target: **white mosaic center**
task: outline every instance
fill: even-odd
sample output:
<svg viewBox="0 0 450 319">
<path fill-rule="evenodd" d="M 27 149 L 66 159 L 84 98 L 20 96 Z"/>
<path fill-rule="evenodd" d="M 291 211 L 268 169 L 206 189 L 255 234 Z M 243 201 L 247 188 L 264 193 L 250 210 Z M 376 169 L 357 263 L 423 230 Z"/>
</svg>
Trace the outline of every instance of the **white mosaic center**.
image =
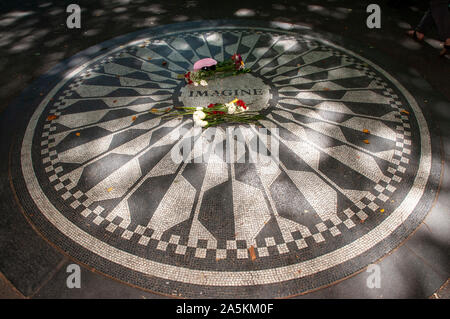
<svg viewBox="0 0 450 319">
<path fill-rule="evenodd" d="M 251 110 L 258 111 L 267 108 L 270 97 L 271 99 L 270 87 L 268 86 L 259 78 L 249 73 L 233 77 L 220 78 L 208 81 L 208 86 L 202 86 L 186 85 L 181 90 L 180 99 L 185 106 L 198 106 L 205 107 L 210 104 L 219 103 L 227 103 L 236 98 L 244 100 Z"/>
</svg>

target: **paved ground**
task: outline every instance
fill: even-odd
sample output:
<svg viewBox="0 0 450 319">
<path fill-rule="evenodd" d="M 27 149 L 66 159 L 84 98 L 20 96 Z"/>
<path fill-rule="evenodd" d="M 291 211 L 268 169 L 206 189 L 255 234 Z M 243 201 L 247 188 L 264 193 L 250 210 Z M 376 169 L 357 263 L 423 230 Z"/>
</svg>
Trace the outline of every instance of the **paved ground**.
<svg viewBox="0 0 450 319">
<path fill-rule="evenodd" d="M 83 50 L 115 37 L 148 27 L 162 26 L 176 22 L 185 22 L 208 19 L 243 19 L 241 28 L 258 27 L 257 22 L 254 26 L 250 21 L 272 21 L 298 23 L 309 28 L 304 32 L 321 36 L 345 47 L 387 70 L 394 78 L 406 86 L 420 106 L 430 128 L 429 132 L 432 142 L 430 152 L 433 156 L 431 175 L 425 194 L 412 213 L 414 219 L 411 224 L 404 223 L 405 231 L 396 234 L 388 241 L 370 251 L 362 260 L 350 262 L 328 274 L 324 273 L 304 281 L 299 281 L 288 289 L 268 285 L 265 290 L 256 292 L 250 288 L 245 292 L 237 292 L 243 296 L 284 297 L 308 291 L 315 288 L 323 288 L 300 297 L 351 298 L 422 298 L 431 296 L 448 278 L 448 251 L 449 235 L 447 230 L 449 221 L 447 206 L 448 196 L 446 196 L 448 181 L 446 168 L 447 162 L 446 148 L 448 139 L 447 124 L 448 118 L 447 111 L 450 94 L 447 77 L 449 66 L 448 59 L 437 58 L 438 49 L 432 47 L 428 43 L 435 45 L 432 39 L 426 44 L 420 45 L 403 36 L 403 31 L 420 18 L 420 12 L 422 8 L 413 3 L 409 6 L 396 6 L 396 2 L 383 5 L 383 29 L 369 32 L 365 27 L 365 5 L 361 4 L 357 7 L 344 1 L 337 2 L 329 1 L 321 3 L 280 3 L 263 6 L 259 3 L 246 3 L 245 8 L 227 1 L 227 6 L 220 10 L 209 8 L 196 0 L 177 5 L 137 3 L 139 1 L 103 2 L 99 3 L 91 2 L 85 5 L 80 2 L 83 12 L 83 28 L 79 31 L 68 31 L 65 26 L 64 5 L 42 4 L 38 7 L 31 3 L 19 8 L 13 3 L 2 4 L 1 24 L 2 28 L 2 57 L 0 61 L 5 74 L 1 87 L 2 101 L 1 110 L 5 110 L 2 116 L 3 121 L 25 125 L 28 117 L 37 105 L 36 102 L 46 94 L 45 81 L 54 78 L 55 74 L 40 81 L 40 85 L 30 87 L 32 81 L 49 70 L 59 62 Z M 16 202 L 6 200 L 10 195 L 10 185 L 6 183 L 2 184 L 2 210 L 8 213 L 2 223 L 2 246 L 3 256 L 0 269 L 3 273 L 2 297 L 27 297 L 46 298 L 53 297 L 82 298 L 98 297 L 103 298 L 115 297 L 130 298 L 153 298 L 158 296 L 147 292 L 121 284 L 116 281 L 97 274 L 93 268 L 98 268 L 108 275 L 147 289 L 170 295 L 179 285 L 168 284 L 171 288 L 165 287 L 166 282 L 143 283 L 139 276 L 128 275 L 120 269 L 109 272 L 104 270 L 113 268 L 83 251 L 68 244 L 63 238 L 59 238 L 48 229 L 31 210 L 31 201 L 26 197 L 25 188 L 20 188 L 20 182 L 14 178 L 18 165 L 15 161 L 19 158 L 16 151 L 19 138 L 13 135 L 12 140 L 6 139 L 3 146 L 8 154 L 10 149 L 9 164 L 6 155 L 1 160 L 10 177 L 1 175 L 5 181 L 13 177 L 11 184 L 16 188 Z M 367 214 L 362 209 L 351 216 L 343 213 L 339 216 L 339 222 L 333 223 L 325 216 L 314 217 L 307 223 L 311 223 L 309 230 L 314 229 L 309 236 L 302 233 L 300 237 L 287 240 L 295 231 L 286 234 L 282 229 L 288 227 L 284 218 L 296 220 L 288 216 L 292 208 L 286 208 L 287 203 L 283 203 L 282 198 L 276 198 L 277 193 L 289 186 L 282 179 L 277 181 L 281 188 L 272 190 L 273 206 L 281 217 L 276 218 L 276 226 L 263 216 L 254 222 L 269 223 L 259 241 L 253 244 L 258 258 L 273 258 L 257 267 L 262 270 L 291 263 L 288 259 L 295 255 L 286 255 L 288 251 L 304 248 L 303 244 L 309 245 L 318 256 L 329 250 L 336 250 L 338 246 L 328 245 L 337 235 L 352 241 L 345 233 L 355 221 L 364 223 L 364 232 L 381 223 L 382 217 L 373 222 L 370 218 L 365 222 Z M 214 267 L 225 267 L 229 269 L 235 262 L 239 270 L 242 266 L 239 253 L 248 254 L 249 242 L 245 243 L 245 238 L 229 234 L 225 226 L 216 230 L 214 221 L 208 220 L 215 217 L 201 214 L 190 223 L 192 229 L 196 219 L 208 228 L 208 232 L 198 230 L 196 239 L 204 240 L 205 248 L 201 242 L 192 251 L 192 257 L 188 253 L 180 255 L 190 256 L 186 264 L 186 259 L 178 261 L 189 267 L 198 266 L 209 271 L 211 265 L 208 261 L 208 256 L 217 261 Z M 419 111 L 413 108 L 407 100 L 402 105 L 415 115 L 418 125 L 406 121 L 399 112 L 398 119 L 402 118 L 403 130 L 408 132 L 410 127 L 412 134 L 411 140 L 403 135 L 402 140 L 406 140 L 413 145 L 406 154 L 404 148 L 395 150 L 403 155 L 398 158 L 399 162 L 407 161 L 412 163 L 406 172 L 412 178 L 417 176 L 422 160 L 418 163 L 419 155 L 425 155 L 423 151 L 418 150 L 413 146 L 421 144 L 414 139 L 422 135 Z M 61 253 L 35 233 L 35 230 L 64 250 L 70 255 L 88 266 L 82 269 L 83 289 L 66 289 L 65 284 L 67 266 L 72 263 L 71 259 Z M 183 230 L 177 230 L 172 233 L 166 233 L 167 238 L 155 236 L 154 248 L 164 251 L 167 245 L 176 251 L 190 245 L 182 243 Z M 368 275 L 364 268 L 369 263 L 384 257 L 376 263 L 381 267 L 381 288 L 368 289 L 366 282 Z M 139 226 L 149 222 L 149 220 L 133 219 L 130 225 L 126 225 L 120 237 L 127 237 L 126 231 L 131 231 L 140 236 L 132 237 L 141 245 L 148 238 L 152 238 L 153 234 L 146 234 Z M 106 225 L 105 214 L 99 219 L 102 212 L 88 205 L 84 208 L 71 206 L 82 213 L 92 209 L 93 213 L 88 221 L 107 228 L 116 223 L 115 227 L 122 225 L 123 219 Z M 323 70 L 341 66 L 345 58 L 354 58 L 351 54 L 338 62 L 327 56 L 327 48 L 322 48 L 315 66 Z M 184 296 L 200 297 L 205 296 L 221 296 L 221 290 L 202 291 L 201 284 L 199 289 L 190 286 L 180 288 Z M 74 165 L 78 161 L 76 152 L 69 153 L 71 149 L 76 149 L 77 144 L 69 141 L 56 150 L 60 153 L 66 152 L 65 162 Z M 117 56 L 116 66 L 109 66 L 110 73 L 105 68 L 105 64 L 86 73 L 105 73 L 123 75 L 117 65 L 132 67 L 136 64 L 120 63 L 121 56 Z M 382 86 L 388 95 L 397 92 L 399 87 L 376 70 L 368 68 L 367 72 L 374 72 L 374 77 L 383 77 Z M 224 244 L 229 245 L 227 239 L 233 238 L 231 245 L 245 245 L 241 247 L 220 247 L 220 240 L 215 247 L 211 247 L 208 238 L 201 237 L 210 232 L 218 239 L 223 235 Z M 327 203 L 315 204 L 314 194 L 305 197 L 310 206 L 302 208 L 303 211 L 326 211 Z M 330 73 L 323 79 L 329 81 L 327 85 L 338 84 L 347 88 L 352 87 L 350 82 L 341 81 L 348 76 L 345 72 L 335 79 Z M 188 52 L 178 50 L 183 56 L 179 58 L 159 52 L 162 56 L 175 63 L 169 65 L 169 70 L 173 64 L 183 68 L 182 60 L 190 57 Z M 82 81 L 92 81 L 87 84 L 105 87 L 117 87 L 114 83 L 101 77 L 97 77 L 91 80 L 83 78 Z M 389 143 L 381 140 L 379 144 L 373 141 L 370 148 L 363 151 L 369 151 L 373 154 L 388 150 Z M 326 99 L 340 100 L 355 113 L 359 112 L 355 105 L 341 96 L 329 95 L 320 97 Z M 70 59 L 67 63 L 75 66 L 84 61 L 89 61 L 92 52 L 87 51 L 75 59 Z M 92 188 L 85 185 L 84 191 L 86 198 L 78 196 L 76 191 L 72 192 L 80 203 L 89 199 L 92 194 L 99 195 Z M 5 108 L 27 87 L 29 97 L 15 102 L 20 108 Z M 254 66 L 259 66 L 259 75 L 264 75 L 263 52 L 253 60 L 249 57 Z M 359 170 L 363 177 L 370 175 L 370 165 L 362 167 L 349 165 L 354 172 Z M 406 191 L 416 187 L 414 183 L 408 184 L 407 177 L 395 187 Z M 360 205 L 364 205 L 376 211 L 380 210 L 381 201 L 363 202 L 359 201 Z M 328 114 L 327 121 L 338 122 L 345 112 L 334 109 L 333 117 Z M 108 95 L 110 91 L 103 96 L 105 104 L 111 99 L 112 103 L 120 102 L 121 94 Z M 230 263 L 216 264 L 224 252 L 226 257 L 230 256 L 229 249 L 238 255 L 230 259 Z M 234 185 L 255 185 L 248 181 L 255 179 L 249 177 L 245 180 L 232 178 Z M 293 174 L 300 174 L 304 169 L 288 167 L 285 171 L 293 181 Z M 296 150 L 288 141 L 287 135 L 280 136 L 280 140 L 286 145 L 291 145 L 283 154 Z M 81 106 L 74 116 L 80 121 L 88 119 Z M 49 99 L 66 102 L 72 98 L 68 94 L 64 96 L 48 96 Z M 422 223 L 422 219 L 428 212 L 439 188 L 440 194 L 433 208 Z M 89 91 L 75 91 L 75 98 L 89 97 Z M 93 141 L 104 136 L 99 133 L 91 132 L 86 134 Z M 130 51 L 120 52 L 118 54 L 130 54 L 139 56 L 139 46 Z M 128 117 L 129 113 L 115 114 L 112 119 L 117 120 Z M 347 135 L 341 142 L 356 145 L 352 138 Z M 388 199 L 394 206 L 401 201 L 399 197 L 393 197 Z M 116 146 L 122 145 L 131 139 L 125 138 L 114 142 Z M 255 270 L 255 264 L 243 264 L 245 270 Z M 333 192 L 324 191 L 322 199 L 333 197 Z M 417 225 L 421 225 L 408 241 L 404 241 Z M 132 216 L 144 216 L 139 205 L 137 212 L 132 212 Z M 285 123 L 282 117 L 273 117 L 276 124 Z M 124 250 L 130 249 L 126 244 L 113 242 Z M 163 27 L 159 32 L 182 31 Z M 301 61 L 301 64 L 316 63 L 310 58 Z M 377 112 L 364 115 L 381 117 L 389 113 L 375 114 Z M 214 190 L 201 196 L 214 198 Z M 105 202 L 107 214 L 114 212 L 115 203 L 109 210 Z M 265 53 L 270 44 L 261 41 Z M 145 117 L 140 121 L 136 121 L 135 125 L 145 125 Z M 160 92 L 153 94 L 153 100 L 164 95 Z M 55 127 L 56 134 L 65 133 L 60 127 Z M 321 236 L 325 236 L 326 246 L 319 247 L 322 241 Z M 346 185 L 344 189 L 357 189 L 356 185 Z M 198 280 L 187 274 L 183 280 Z M 61 169 L 71 170 L 76 166 L 67 165 Z M 292 53 L 303 54 L 301 46 Z M 259 41 L 250 34 L 247 41 Z M 381 91 L 381 87 L 369 87 L 375 92 Z M 361 192 L 364 188 L 365 183 L 357 183 Z M 183 202 L 189 202 L 189 195 L 179 200 Z M 114 158 L 107 166 L 122 160 Z M 223 291 L 222 296 L 235 292 L 231 289 L 227 292 Z M 185 178 L 181 182 L 189 180 L 188 173 L 183 173 Z M 336 279 L 341 281 L 328 288 L 322 287 L 335 283 Z M 153 215 L 152 221 L 157 220 L 158 210 Z M 399 247 L 386 256 L 383 256 L 401 243 Z M 227 193 L 226 188 L 219 188 L 218 192 Z M 214 257 L 208 253 L 209 249 L 213 249 L 215 253 Z M 327 176 L 328 180 L 337 181 L 336 177 Z M 154 243 L 146 241 L 145 246 L 151 247 Z M 331 50 L 339 57 L 344 53 Z M 224 42 L 227 37 L 226 32 L 221 34 Z M 291 128 L 289 134 L 300 132 Z M 285 163 L 294 163 L 292 159 L 286 159 Z M 389 183 L 379 186 L 389 189 Z M 168 90 L 171 83 L 166 81 L 169 87 L 158 87 Z M 177 45 L 172 43 L 171 49 L 176 49 Z M 350 275 L 354 275 L 356 271 L 360 271 L 357 275 L 347 278 Z M 289 103 L 285 105 L 285 110 L 289 110 Z M 396 176 L 387 175 L 388 166 L 383 176 Z M 32 223 L 36 229 L 30 227 L 28 221 Z M 278 235 L 273 229 L 281 229 Z M 282 98 L 281 90 L 276 96 Z M 53 133 L 51 125 L 46 128 Z M 83 162 L 92 158 L 83 157 Z M 195 186 L 195 181 L 190 180 L 190 184 Z M 443 162 L 443 171 L 441 171 L 441 158 Z M 132 191 L 139 194 L 139 188 Z M 350 221 L 344 222 L 345 215 Z M 383 132 L 379 131 L 380 136 L 385 136 Z M 365 81 L 359 79 L 358 85 Z M 171 126 L 161 125 L 163 129 Z M 69 186 L 61 181 L 63 187 Z M 178 186 L 172 191 L 177 193 Z M 21 204 L 21 208 L 17 207 L 17 202 Z M 207 24 L 210 31 L 212 24 Z M 280 52 L 276 57 L 283 57 Z M 160 63 L 155 58 L 153 63 Z M 330 167 L 329 160 L 325 166 Z M 364 143 L 357 146 L 361 149 Z M 313 255 L 306 257 L 305 262 Z M 72 83 L 76 83 L 78 79 L 74 79 Z M 318 142 L 312 138 L 310 142 Z M 321 224 L 320 219 L 327 222 Z M 102 232 L 97 236 L 105 236 Z M 272 245 L 272 241 L 276 241 L 276 245 Z M 298 116 L 297 121 L 303 122 Z M 241 34 L 240 39 L 246 39 Z M 188 42 L 192 48 L 193 42 Z M 30 110 L 25 106 L 30 104 Z M 217 205 L 213 202 L 207 205 Z M 283 215 L 283 209 L 288 212 Z M 85 181 L 89 185 L 89 178 Z M 141 254 L 134 250 L 134 254 Z M 152 289 L 153 285 L 159 289 Z M 66 128 L 71 126 L 65 123 Z M 40 167 L 34 166 L 37 171 Z M 255 224 L 250 227 L 259 227 Z M 105 48 L 113 47 L 111 44 Z M 316 131 L 323 132 L 314 127 Z M 212 49 L 209 44 L 210 54 Z M 370 80 L 367 85 L 372 85 Z M 238 21 L 233 25 L 239 25 Z M 365 65 L 361 62 L 361 68 Z M 56 82 L 61 81 L 57 77 Z M 128 86 L 132 83 L 128 80 Z M 263 84 L 260 90 L 264 90 Z M 54 186 L 59 185 L 56 181 Z M 354 204 L 358 205 L 357 199 Z M 90 216 L 85 213 L 84 217 Z M 158 74 L 164 76 L 163 72 Z M 145 170 L 142 166 L 141 171 Z"/>
</svg>

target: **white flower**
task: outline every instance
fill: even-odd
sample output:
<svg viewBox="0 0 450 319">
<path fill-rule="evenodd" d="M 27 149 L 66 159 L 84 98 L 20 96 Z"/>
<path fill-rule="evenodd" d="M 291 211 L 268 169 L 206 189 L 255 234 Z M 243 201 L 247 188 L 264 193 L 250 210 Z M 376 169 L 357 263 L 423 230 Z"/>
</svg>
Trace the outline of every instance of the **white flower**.
<svg viewBox="0 0 450 319">
<path fill-rule="evenodd" d="M 195 111 L 193 115 L 194 121 L 201 120 L 203 120 L 206 116 L 206 114 L 202 111 Z"/>
<path fill-rule="evenodd" d="M 233 103 L 228 103 L 226 104 L 225 104 L 227 108 L 228 112 L 228 114 L 234 114 L 236 111 L 236 105 Z"/>
<path fill-rule="evenodd" d="M 196 111 L 203 111 L 203 107 L 196 107 Z"/>
<path fill-rule="evenodd" d="M 199 118 L 203 120 L 204 118 L 205 120 L 206 114 L 202 111 L 198 111 L 199 113 Z"/>
<path fill-rule="evenodd" d="M 208 122 L 203 120 L 197 119 L 199 120 L 195 120 L 195 125 L 197 126 L 204 127 L 208 125 Z"/>
<path fill-rule="evenodd" d="M 247 111 L 246 109 L 245 109 L 241 106 L 239 106 L 239 113 L 241 113 Z"/>
<path fill-rule="evenodd" d="M 201 80 L 200 83 L 200 85 L 205 86 L 209 85 L 208 84 L 205 80 Z"/>
<path fill-rule="evenodd" d="M 197 82 L 193 82 L 195 86 L 198 86 L 200 84 Z"/>
</svg>

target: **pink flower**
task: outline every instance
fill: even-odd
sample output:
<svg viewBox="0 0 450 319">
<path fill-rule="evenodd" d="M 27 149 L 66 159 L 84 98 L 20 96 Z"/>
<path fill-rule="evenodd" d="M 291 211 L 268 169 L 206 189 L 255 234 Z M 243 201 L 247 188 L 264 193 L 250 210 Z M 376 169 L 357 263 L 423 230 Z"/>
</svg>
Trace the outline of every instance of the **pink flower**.
<svg viewBox="0 0 450 319">
<path fill-rule="evenodd" d="M 209 58 L 204 58 L 206 59 L 202 59 L 196 62 L 195 61 L 194 67 L 194 71 L 196 71 L 200 70 L 204 68 L 209 68 L 217 64 L 217 61 L 213 59 Z"/>
</svg>

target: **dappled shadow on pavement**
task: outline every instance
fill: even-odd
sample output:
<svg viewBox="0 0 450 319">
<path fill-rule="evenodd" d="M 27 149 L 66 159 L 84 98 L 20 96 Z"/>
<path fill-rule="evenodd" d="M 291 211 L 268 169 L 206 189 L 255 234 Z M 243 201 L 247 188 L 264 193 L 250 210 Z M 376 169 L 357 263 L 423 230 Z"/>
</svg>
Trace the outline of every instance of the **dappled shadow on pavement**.
<svg viewBox="0 0 450 319">
<path fill-rule="evenodd" d="M 350 1 L 277 1 L 272 3 L 250 0 L 244 3 L 237 1 L 228 1 L 212 5 L 207 1 L 196 0 L 182 1 L 111 0 L 77 1 L 82 9 L 82 28 L 69 30 L 66 25 L 67 16 L 66 7 L 74 1 L 30 1 L 26 3 L 4 0 L 0 5 L 0 69 L 2 73 L 0 80 L 0 111 L 4 110 L 11 100 L 16 96 L 37 77 L 59 62 L 89 47 L 117 36 L 145 28 L 179 22 L 212 19 L 235 19 L 268 20 L 304 24 L 356 40 L 361 43 L 362 50 L 380 50 L 403 63 L 416 67 L 422 75 L 450 99 L 450 88 L 445 83 L 445 75 L 450 69 L 449 63 L 436 58 L 436 50 L 424 50 L 424 45 L 416 43 L 403 35 L 405 30 L 419 21 L 423 7 L 422 1 L 408 1 L 408 6 L 399 5 L 397 1 L 380 1 L 383 11 L 382 30 L 370 30 L 365 27 L 367 3 Z"/>
</svg>

